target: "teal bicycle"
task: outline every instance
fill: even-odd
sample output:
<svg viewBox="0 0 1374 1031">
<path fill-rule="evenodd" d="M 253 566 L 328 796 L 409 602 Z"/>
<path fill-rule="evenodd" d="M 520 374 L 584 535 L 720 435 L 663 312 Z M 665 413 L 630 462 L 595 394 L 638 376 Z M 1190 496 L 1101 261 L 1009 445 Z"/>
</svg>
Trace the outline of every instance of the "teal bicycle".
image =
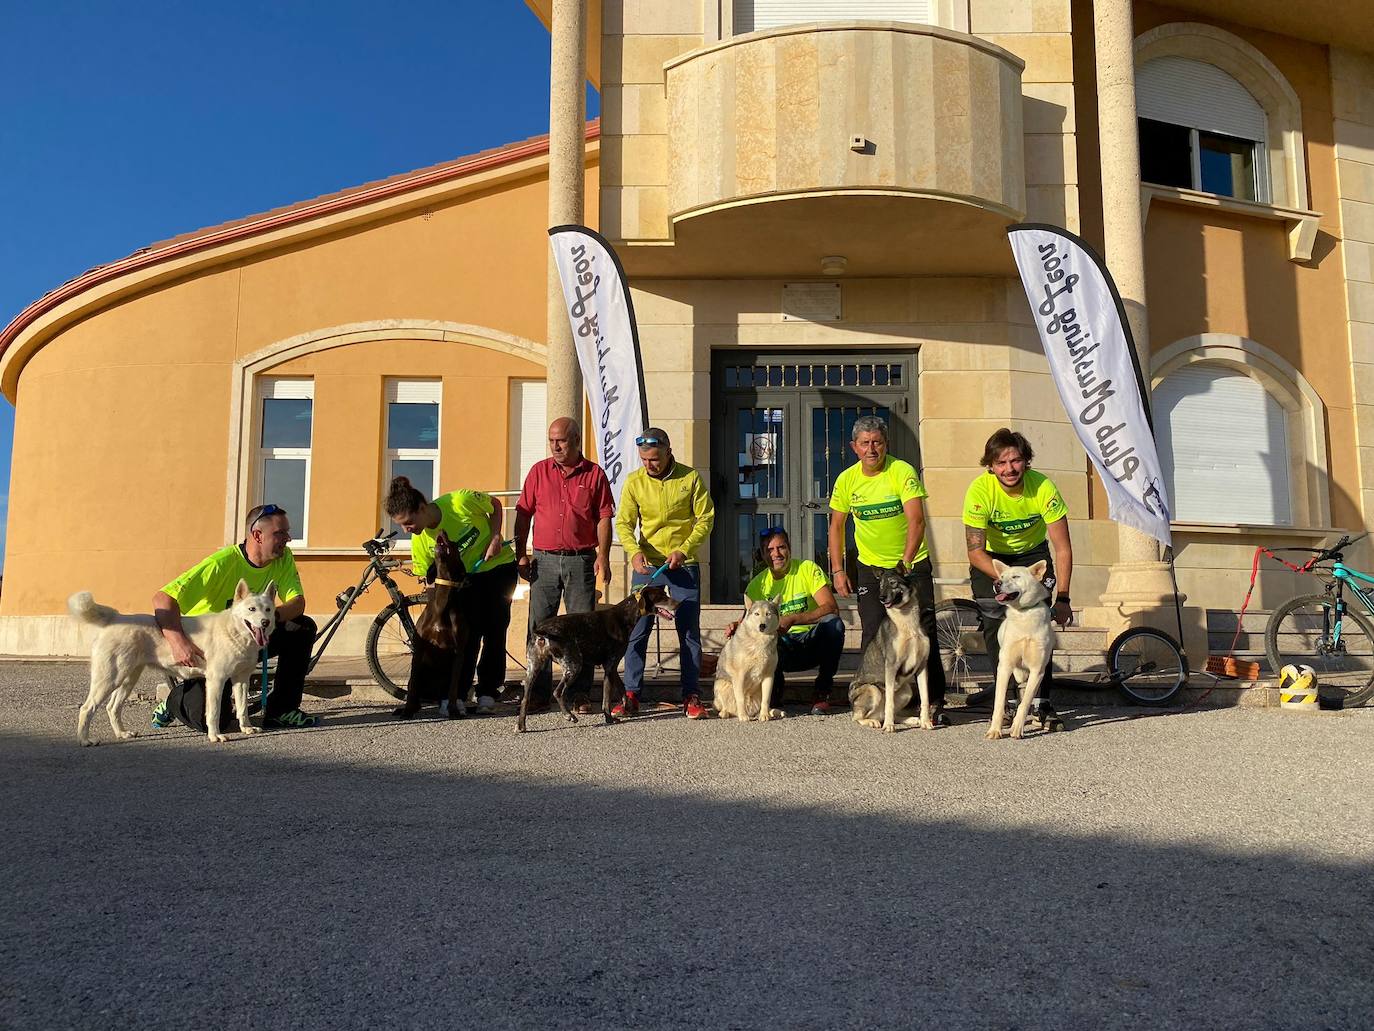
<svg viewBox="0 0 1374 1031">
<path fill-rule="evenodd" d="M 1324 694 L 1343 694 L 1343 707 L 1358 706 L 1374 695 L 1374 601 L 1374 577 L 1344 564 L 1344 551 L 1369 535 L 1344 536 L 1330 548 L 1281 550 L 1309 552 L 1314 556 L 1297 569 L 1326 579 L 1324 593 L 1298 596 L 1278 607 L 1270 617 L 1265 630 L 1265 651 L 1274 676 L 1287 664 L 1312 666 Z M 1364 610 L 1347 602 L 1347 588 Z"/>
</svg>

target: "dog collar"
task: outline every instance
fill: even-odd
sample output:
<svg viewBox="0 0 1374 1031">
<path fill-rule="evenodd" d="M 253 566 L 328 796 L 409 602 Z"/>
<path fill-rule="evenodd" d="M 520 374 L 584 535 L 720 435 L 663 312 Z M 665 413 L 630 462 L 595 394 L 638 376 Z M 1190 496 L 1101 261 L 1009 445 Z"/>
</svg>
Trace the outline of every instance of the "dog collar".
<svg viewBox="0 0 1374 1031">
<path fill-rule="evenodd" d="M 458 582 L 447 579 L 436 577 L 433 582 L 434 584 L 439 586 L 456 587 L 462 586 L 462 582 Z"/>
</svg>

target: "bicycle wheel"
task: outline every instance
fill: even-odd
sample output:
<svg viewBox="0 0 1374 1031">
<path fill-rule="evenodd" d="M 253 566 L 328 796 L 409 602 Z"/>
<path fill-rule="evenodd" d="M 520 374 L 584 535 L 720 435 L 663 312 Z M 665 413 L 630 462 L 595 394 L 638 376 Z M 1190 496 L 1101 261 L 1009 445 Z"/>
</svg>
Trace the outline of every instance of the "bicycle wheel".
<svg viewBox="0 0 1374 1031">
<path fill-rule="evenodd" d="M 948 691 L 970 694 L 979 689 L 973 673 L 973 657 L 984 653 L 985 647 L 982 636 L 979 610 L 975 603 L 966 599 L 950 599 L 938 603 L 935 608 L 936 636 Z"/>
<path fill-rule="evenodd" d="M 1163 705 L 1169 703 L 1188 682 L 1189 671 L 1180 646 L 1167 634 L 1150 627 L 1136 627 L 1125 631 L 1113 641 L 1108 651 L 1107 662 L 1109 676 L 1132 701 L 1147 705 Z"/>
<path fill-rule="evenodd" d="M 366 656 L 369 668 L 378 685 L 395 698 L 403 700 L 406 696 L 413 648 L 412 637 L 414 626 L 427 603 L 425 594 L 406 596 L 402 603 L 393 603 L 382 609 L 369 628 L 366 644 Z M 401 618 L 403 609 L 409 620 Z"/>
<path fill-rule="evenodd" d="M 1271 616 L 1265 630 L 1266 655 L 1274 677 L 1288 664 L 1311 665 L 1324 692 L 1344 694 L 1343 706 L 1350 707 L 1361 704 L 1374 694 L 1374 626 L 1365 614 L 1346 605 L 1339 638 L 1335 640 L 1335 599 L 1328 595 L 1308 595 L 1294 598 L 1278 608 Z"/>
</svg>

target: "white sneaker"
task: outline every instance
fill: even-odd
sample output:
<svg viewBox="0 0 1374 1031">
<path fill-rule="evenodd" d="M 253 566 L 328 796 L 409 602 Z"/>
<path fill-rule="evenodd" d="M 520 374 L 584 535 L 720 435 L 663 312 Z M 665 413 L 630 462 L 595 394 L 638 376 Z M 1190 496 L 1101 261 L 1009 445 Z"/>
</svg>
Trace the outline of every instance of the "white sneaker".
<svg viewBox="0 0 1374 1031">
<path fill-rule="evenodd" d="M 496 705 L 496 700 L 491 696 L 487 695 L 483 695 L 478 698 L 476 712 L 479 714 L 490 714 L 494 712 Z"/>
</svg>

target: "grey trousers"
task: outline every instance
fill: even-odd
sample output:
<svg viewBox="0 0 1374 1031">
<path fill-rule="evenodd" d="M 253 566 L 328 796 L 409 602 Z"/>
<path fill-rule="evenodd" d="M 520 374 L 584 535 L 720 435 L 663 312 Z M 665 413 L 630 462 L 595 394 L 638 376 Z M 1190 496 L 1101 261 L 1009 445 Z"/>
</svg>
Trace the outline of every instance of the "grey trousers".
<svg viewBox="0 0 1374 1031">
<path fill-rule="evenodd" d="M 594 555 L 561 555 L 535 550 L 532 554 L 532 577 L 529 598 L 529 632 L 541 621 L 558 614 L 561 599 L 568 613 L 591 612 L 595 604 L 595 588 Z M 547 668 L 532 687 L 531 704 L 545 704 L 552 698 L 552 670 Z M 585 667 L 572 689 L 573 694 L 590 693 L 593 670 Z"/>
</svg>

